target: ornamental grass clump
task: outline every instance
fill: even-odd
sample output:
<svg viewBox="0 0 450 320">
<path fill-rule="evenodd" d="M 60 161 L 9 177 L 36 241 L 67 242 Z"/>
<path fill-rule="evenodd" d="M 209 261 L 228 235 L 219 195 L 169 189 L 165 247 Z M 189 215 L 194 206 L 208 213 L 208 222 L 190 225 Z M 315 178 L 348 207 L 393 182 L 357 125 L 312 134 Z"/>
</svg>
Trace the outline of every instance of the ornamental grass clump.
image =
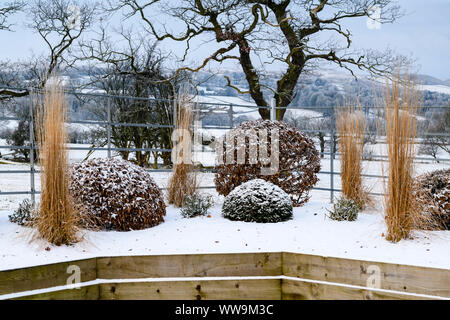
<svg viewBox="0 0 450 320">
<path fill-rule="evenodd" d="M 192 138 L 191 125 L 193 122 L 193 107 L 187 94 L 179 94 L 177 101 L 177 108 L 175 136 L 178 140 L 177 145 L 173 147 L 172 155 L 173 167 L 172 173 L 169 179 L 168 186 L 168 203 L 178 207 L 183 207 L 185 196 L 192 196 L 198 188 L 197 173 L 192 162 L 192 156 L 191 152 L 192 144 L 191 136 Z"/>
<path fill-rule="evenodd" d="M 420 218 L 420 205 L 415 194 L 415 189 L 413 177 L 414 173 L 414 169 L 416 126 L 417 113 L 420 103 L 419 93 L 414 83 L 408 79 L 404 79 L 398 76 L 386 84 L 382 101 L 383 101 L 385 118 L 385 130 L 387 145 L 388 160 L 389 162 L 387 172 L 383 169 L 383 176 L 387 176 L 387 181 L 384 181 L 384 196 L 385 218 L 387 226 L 387 232 L 386 239 L 390 241 L 395 242 L 408 238 L 413 227 L 421 225 Z"/>
<path fill-rule="evenodd" d="M 350 199 L 356 202 L 363 209 L 370 201 L 367 190 L 364 188 L 362 176 L 362 165 L 364 146 L 365 122 L 364 117 L 361 111 L 350 105 L 345 105 L 344 107 L 338 108 L 336 120 L 337 127 L 339 138 L 339 144 L 341 156 L 341 179 L 342 193 L 346 199 Z"/>
<path fill-rule="evenodd" d="M 39 217 L 37 220 L 37 229 L 41 237 L 53 244 L 58 245 L 68 245 L 78 241 L 77 235 L 79 218 L 72 200 L 69 195 L 69 180 L 67 172 L 68 166 L 66 145 L 67 141 L 67 135 L 65 123 L 67 116 L 67 99 L 60 84 L 53 84 L 45 91 L 42 103 L 39 103 L 37 111 L 37 137 L 39 148 L 39 157 L 41 168 L 41 196 L 39 210 Z"/>
</svg>

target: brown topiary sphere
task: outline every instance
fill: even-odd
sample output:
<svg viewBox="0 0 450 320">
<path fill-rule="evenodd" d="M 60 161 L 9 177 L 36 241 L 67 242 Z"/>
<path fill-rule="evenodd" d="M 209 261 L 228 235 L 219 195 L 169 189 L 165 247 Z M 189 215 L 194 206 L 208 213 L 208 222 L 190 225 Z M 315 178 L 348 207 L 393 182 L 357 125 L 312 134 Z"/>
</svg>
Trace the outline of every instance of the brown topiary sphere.
<svg viewBox="0 0 450 320">
<path fill-rule="evenodd" d="M 432 228 L 439 229 L 450 230 L 450 169 L 443 169 L 430 172 L 421 175 L 416 178 L 417 190 L 417 196 L 419 201 L 423 207 L 423 214 L 431 216 L 432 222 Z"/>
<path fill-rule="evenodd" d="M 70 192 L 75 201 L 83 207 L 88 216 L 86 220 L 102 229 L 124 231 L 139 230 L 151 227 L 163 222 L 166 212 L 166 208 L 161 190 L 157 186 L 148 172 L 142 168 L 127 161 L 119 159 L 107 159 L 98 158 L 74 164 L 69 172 L 71 177 L 69 187 Z"/>
<path fill-rule="evenodd" d="M 223 159 L 223 164 L 219 164 L 216 168 L 215 181 L 216 189 L 219 194 L 226 196 L 235 188 L 243 183 L 253 179 L 259 178 L 275 184 L 290 195 L 293 205 L 298 207 L 309 200 L 309 192 L 318 181 L 317 174 L 320 170 L 320 157 L 312 139 L 296 128 L 286 123 L 279 121 L 257 120 L 242 123 L 230 132 L 235 142 L 233 147 L 226 146 L 230 144 L 222 141 L 223 148 L 216 148 L 218 159 Z M 260 159 L 249 158 L 249 147 L 259 146 L 258 154 L 263 143 L 260 132 L 265 129 L 267 133 L 267 148 L 269 157 L 271 153 L 271 132 L 274 128 L 279 130 L 279 158 L 278 170 L 269 175 L 262 174 L 261 168 L 271 166 L 262 163 Z M 245 163 L 237 163 L 238 148 L 245 151 Z M 246 137 L 252 133 L 256 133 L 256 140 Z M 229 158 L 235 159 L 234 163 L 227 162 L 227 153 Z"/>
</svg>

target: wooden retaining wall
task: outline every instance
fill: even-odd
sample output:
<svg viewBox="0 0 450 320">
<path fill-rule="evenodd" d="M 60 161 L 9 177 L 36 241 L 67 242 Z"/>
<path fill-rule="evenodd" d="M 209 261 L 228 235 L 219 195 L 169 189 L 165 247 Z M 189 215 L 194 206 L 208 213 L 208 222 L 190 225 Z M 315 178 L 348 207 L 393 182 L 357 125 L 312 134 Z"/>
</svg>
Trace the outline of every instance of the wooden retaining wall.
<svg viewBox="0 0 450 320">
<path fill-rule="evenodd" d="M 283 252 L 277 253 L 204 254 L 188 255 L 103 257 L 4 271 L 0 271 L 0 298 L 31 299 L 179 299 L 185 300 L 194 299 L 255 299 L 259 300 L 296 299 L 431 299 L 450 298 L 450 270 L 346 259 Z M 69 266 L 79 266 L 81 273 L 81 289 L 64 288 L 70 275 L 67 271 Z M 39 289 L 44 292 L 32 292 Z"/>
</svg>

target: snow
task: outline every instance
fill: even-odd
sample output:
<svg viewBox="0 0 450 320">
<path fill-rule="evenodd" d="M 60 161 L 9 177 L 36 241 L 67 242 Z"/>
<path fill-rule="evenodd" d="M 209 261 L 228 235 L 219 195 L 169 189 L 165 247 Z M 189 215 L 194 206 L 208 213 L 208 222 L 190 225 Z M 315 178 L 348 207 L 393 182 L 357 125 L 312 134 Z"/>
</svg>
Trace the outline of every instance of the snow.
<svg viewBox="0 0 450 320">
<path fill-rule="evenodd" d="M 423 85 L 419 88 L 421 88 L 421 90 L 426 90 L 434 92 L 442 93 L 446 94 L 450 94 L 450 87 L 445 85 Z"/>
<path fill-rule="evenodd" d="M 289 108 L 286 113 L 287 115 L 285 116 L 290 116 L 293 118 L 301 117 L 305 118 L 309 118 L 310 120 L 314 120 L 315 118 L 319 118 L 323 119 L 323 114 L 319 112 L 311 110 L 299 108 L 292 107 L 294 108 Z"/>
<path fill-rule="evenodd" d="M 196 102 L 201 103 L 209 103 L 224 104 L 228 105 L 230 104 L 242 106 L 256 107 L 256 104 L 252 101 L 248 101 L 236 96 L 196 96 Z M 233 111 L 235 109 L 234 105 L 233 107 Z"/>
<path fill-rule="evenodd" d="M 0 124 L 0 129 L 2 130 L 6 129 L 11 130 L 15 129 L 18 125 L 18 121 L 14 120 L 9 120 L 7 121 L 1 121 Z"/>
<path fill-rule="evenodd" d="M 70 162 L 76 162 L 81 161 L 85 159 L 89 152 L 87 149 L 92 148 L 92 144 L 67 144 L 67 148 L 78 148 L 75 150 L 70 150 L 69 153 L 69 158 L 68 156 Z M 106 150 L 97 150 L 92 152 L 89 158 L 106 158 L 108 154 Z M 11 154 L 13 150 L 6 148 L 1 148 L 0 153 L 4 156 Z M 6 139 L 0 139 L 0 146 L 6 146 Z M 0 161 L 5 161 L 4 159 L 0 159 Z M 78 150 L 80 149 L 85 149 L 87 150 Z"/>
</svg>

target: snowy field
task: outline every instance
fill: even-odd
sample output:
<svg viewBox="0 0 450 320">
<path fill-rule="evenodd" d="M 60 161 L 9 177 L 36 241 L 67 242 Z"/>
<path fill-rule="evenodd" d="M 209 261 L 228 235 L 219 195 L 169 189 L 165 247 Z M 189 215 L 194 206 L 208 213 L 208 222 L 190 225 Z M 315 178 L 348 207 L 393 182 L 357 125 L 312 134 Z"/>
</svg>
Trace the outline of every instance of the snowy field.
<svg viewBox="0 0 450 320">
<path fill-rule="evenodd" d="M 216 103 L 222 105 L 215 108 L 220 108 L 225 111 L 229 111 L 229 106 L 226 104 L 233 104 L 233 112 L 236 114 L 233 116 L 244 115 L 251 119 L 259 119 L 260 117 L 256 104 L 252 101 L 248 101 L 243 99 L 239 97 L 221 96 L 196 96 L 196 102 L 203 103 Z M 295 108 L 293 109 L 289 109 L 287 113 L 294 117 L 305 117 L 309 118 L 322 117 L 323 113 L 311 110 L 299 108 Z"/>
<path fill-rule="evenodd" d="M 383 218 L 381 197 L 375 198 L 376 207 L 361 213 L 356 222 L 336 222 L 327 218 L 327 209 L 331 209 L 329 192 L 313 190 L 311 200 L 302 207 L 294 209 L 294 218 L 286 222 L 274 224 L 264 224 L 237 222 L 232 222 L 221 217 L 221 205 L 224 198 L 217 195 L 214 189 L 206 189 L 201 191 L 213 195 L 216 200 L 215 207 L 210 210 L 211 217 L 199 217 L 191 219 L 182 218 L 179 209 L 168 206 L 165 222 L 147 230 L 128 232 L 84 232 L 84 240 L 73 246 L 54 247 L 41 240 L 33 239 L 32 230 L 10 223 L 7 216 L 14 210 L 25 196 L 0 196 L 0 270 L 100 256 L 166 254 L 285 251 L 330 256 L 445 268 L 450 269 L 450 231 L 415 232 L 412 238 L 393 245 L 382 237 L 386 229 Z M 29 174 L 0 174 L 0 191 L 26 191 L 29 187 Z M 443 168 L 449 168 L 448 164 L 430 163 L 417 164 L 417 173 Z M 369 174 L 382 174 L 380 161 L 365 161 L 365 172 Z M 169 173 L 158 172 L 151 174 L 161 188 L 166 187 Z M 0 165 L 0 170 L 27 170 L 29 166 L 22 164 L 5 163 Z M 214 174 L 205 173 L 200 175 L 201 186 L 214 186 Z M 383 192 L 380 179 L 366 179 L 366 184 L 375 192 Z M 330 187 L 330 177 L 326 174 L 319 174 L 320 180 L 317 187 Z M 329 171 L 329 159 L 322 159 L 322 171 Z M 339 176 L 335 176 L 335 187 L 340 188 Z M 71 156 L 78 158 L 82 157 L 81 150 Z M 335 169 L 339 171 L 339 161 L 335 160 Z M 39 188 L 39 175 L 35 183 Z"/>
</svg>

